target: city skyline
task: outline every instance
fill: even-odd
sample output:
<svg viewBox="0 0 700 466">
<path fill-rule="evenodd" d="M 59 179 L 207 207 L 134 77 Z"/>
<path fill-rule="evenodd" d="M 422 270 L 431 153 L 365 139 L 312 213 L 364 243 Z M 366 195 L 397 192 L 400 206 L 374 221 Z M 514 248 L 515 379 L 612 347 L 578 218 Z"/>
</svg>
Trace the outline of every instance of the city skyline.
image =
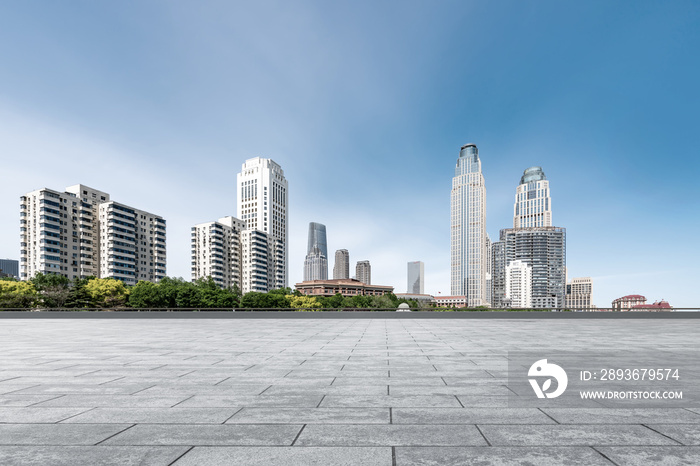
<svg viewBox="0 0 700 466">
<path fill-rule="evenodd" d="M 256 156 L 272 158 L 283 167 L 293 189 L 289 202 L 289 284 L 301 281 L 307 225 L 312 219 L 324 223 L 333 234 L 328 249 L 348 248 L 354 258 L 369 258 L 374 281 L 399 287 L 406 278 L 403 264 L 419 256 L 426 262 L 426 292 L 449 294 L 449 185 L 456 147 L 473 140 L 484 154 L 482 169 L 487 183 L 487 232 L 494 241 L 500 230 L 513 224 L 513 187 L 527 167 L 542 166 L 553 186 L 557 211 L 554 223 L 567 228 L 567 265 L 570 277 L 593 277 L 595 305 L 604 306 L 622 295 L 637 294 L 668 300 L 676 307 L 693 307 L 699 249 L 688 246 L 689 234 L 700 226 L 695 212 L 700 194 L 695 178 L 700 162 L 694 155 L 699 142 L 695 129 L 699 71 L 693 57 L 700 44 L 697 4 L 685 1 L 663 6 L 640 1 L 634 7 L 596 2 L 581 4 L 538 3 L 537 7 L 516 2 L 501 6 L 474 3 L 431 5 L 410 2 L 400 13 L 386 5 L 325 5 L 308 1 L 276 8 L 235 5 L 220 9 L 182 5 L 96 4 L 81 10 L 45 2 L 38 17 L 35 7 L 21 3 L 0 6 L 0 33 L 6 60 L 0 81 L 0 134 L 4 142 L 0 211 L 0 256 L 18 260 L 18 197 L 33 190 L 83 183 L 111 192 L 120 201 L 160 215 L 168 221 L 168 275 L 189 277 L 189 227 L 232 213 L 237 193 L 233 177 L 243 161 Z"/>
</svg>

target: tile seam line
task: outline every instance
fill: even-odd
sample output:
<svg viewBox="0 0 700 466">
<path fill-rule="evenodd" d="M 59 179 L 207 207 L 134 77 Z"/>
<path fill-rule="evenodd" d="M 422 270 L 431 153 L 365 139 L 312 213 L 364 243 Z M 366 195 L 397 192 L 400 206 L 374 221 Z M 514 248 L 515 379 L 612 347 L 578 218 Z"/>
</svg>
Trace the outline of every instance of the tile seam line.
<svg viewBox="0 0 700 466">
<path fill-rule="evenodd" d="M 186 452 L 184 452 L 172 461 L 173 462 L 168 463 L 168 466 L 170 466 L 176 463 L 188 453 L 196 447 L 193 446 L 191 446 L 184 451 Z"/>
<path fill-rule="evenodd" d="M 616 466 L 619 466 L 618 463 L 617 463 L 611 459 L 606 455 L 602 452 L 598 450 L 595 446 L 590 446 L 590 448 L 612 464 Z"/>
<path fill-rule="evenodd" d="M 678 443 L 680 445 L 686 446 L 681 442 L 673 438 L 668 435 L 662 433 L 646 424 L 642 423 L 640 425 L 660 435 L 673 441 Z"/>
<path fill-rule="evenodd" d="M 119 431 L 112 435 L 111 435 L 104 439 L 92 445 L 95 446 L 99 445 L 108 440 L 132 428 L 138 424 L 132 424 L 126 428 Z"/>
</svg>

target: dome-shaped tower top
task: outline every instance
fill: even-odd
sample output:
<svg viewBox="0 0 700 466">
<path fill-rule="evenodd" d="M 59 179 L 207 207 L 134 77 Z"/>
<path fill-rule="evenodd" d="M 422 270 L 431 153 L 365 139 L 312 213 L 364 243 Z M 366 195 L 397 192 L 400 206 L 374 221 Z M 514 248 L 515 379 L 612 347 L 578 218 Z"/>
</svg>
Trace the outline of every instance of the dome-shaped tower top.
<svg viewBox="0 0 700 466">
<path fill-rule="evenodd" d="M 520 181 L 520 184 L 524 184 L 533 181 L 541 181 L 547 179 L 541 167 L 535 166 L 536 167 L 531 167 L 524 170 L 523 174 Z"/>
</svg>

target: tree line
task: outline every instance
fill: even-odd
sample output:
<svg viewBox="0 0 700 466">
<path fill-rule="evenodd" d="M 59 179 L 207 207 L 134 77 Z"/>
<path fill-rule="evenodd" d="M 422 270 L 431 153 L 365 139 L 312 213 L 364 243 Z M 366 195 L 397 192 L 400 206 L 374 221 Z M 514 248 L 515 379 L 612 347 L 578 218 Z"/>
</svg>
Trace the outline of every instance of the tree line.
<svg viewBox="0 0 700 466">
<path fill-rule="evenodd" d="M 203 278 L 190 282 L 180 278 L 164 278 L 157 283 L 142 281 L 133 286 L 128 286 L 118 279 L 89 277 L 70 280 L 63 275 L 39 273 L 29 281 L 19 281 L 13 278 L 0 278 L 0 309 L 66 308 L 71 309 L 102 308 L 164 308 L 205 309 L 222 308 L 265 309 L 301 309 L 311 311 L 325 309 L 394 309 L 404 302 L 414 309 L 421 308 L 421 304 L 414 300 L 401 299 L 392 294 L 380 296 L 362 296 L 344 297 L 339 294 L 329 297 L 310 297 L 290 288 L 283 288 L 265 293 L 253 292 L 242 294 L 238 287 L 224 288 L 217 285 L 211 277 Z"/>
</svg>

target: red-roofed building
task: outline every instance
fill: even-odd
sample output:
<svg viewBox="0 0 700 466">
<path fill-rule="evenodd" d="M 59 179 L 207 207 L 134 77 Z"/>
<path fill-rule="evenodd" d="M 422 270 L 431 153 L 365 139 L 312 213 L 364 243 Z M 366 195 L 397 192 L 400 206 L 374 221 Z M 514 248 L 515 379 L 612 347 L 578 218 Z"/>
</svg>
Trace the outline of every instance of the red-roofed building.
<svg viewBox="0 0 700 466">
<path fill-rule="evenodd" d="M 636 305 L 632 307 L 631 311 L 661 312 L 669 312 L 674 310 L 667 301 L 662 300 L 651 304 L 644 304 Z"/>
<path fill-rule="evenodd" d="M 615 299 L 612 303 L 612 311 L 630 311 L 633 307 L 646 304 L 646 297 L 639 295 L 629 295 L 619 298 Z"/>
</svg>

